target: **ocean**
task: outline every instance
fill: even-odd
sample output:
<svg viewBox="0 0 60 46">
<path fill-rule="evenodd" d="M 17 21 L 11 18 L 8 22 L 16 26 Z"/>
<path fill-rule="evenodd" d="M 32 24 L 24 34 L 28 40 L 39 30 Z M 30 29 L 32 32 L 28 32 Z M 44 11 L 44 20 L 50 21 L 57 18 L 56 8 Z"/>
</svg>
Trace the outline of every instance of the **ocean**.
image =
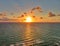
<svg viewBox="0 0 60 46">
<path fill-rule="evenodd" d="M 60 23 L 37 23 L 39 22 L 35 23 L 18 23 L 20 22 L 16 23 L 12 22 L 11 23 L 5 22 L 1 23 L 0 24 L 0 46 L 53 46 L 58 45 L 56 46 L 60 45 Z"/>
</svg>

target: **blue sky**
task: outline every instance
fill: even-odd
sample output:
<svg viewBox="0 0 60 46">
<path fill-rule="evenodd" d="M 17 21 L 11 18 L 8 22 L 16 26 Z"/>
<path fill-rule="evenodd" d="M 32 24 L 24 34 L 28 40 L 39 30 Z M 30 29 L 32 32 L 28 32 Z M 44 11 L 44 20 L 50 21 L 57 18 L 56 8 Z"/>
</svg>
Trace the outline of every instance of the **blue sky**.
<svg viewBox="0 0 60 46">
<path fill-rule="evenodd" d="M 49 11 L 51 11 L 57 14 L 59 14 L 60 12 L 60 0 L 0 0 L 0 12 L 6 11 L 13 12 L 18 12 L 19 11 L 21 13 L 26 11 L 29 10 L 34 7 L 39 6 L 43 9 L 45 13 Z"/>
</svg>

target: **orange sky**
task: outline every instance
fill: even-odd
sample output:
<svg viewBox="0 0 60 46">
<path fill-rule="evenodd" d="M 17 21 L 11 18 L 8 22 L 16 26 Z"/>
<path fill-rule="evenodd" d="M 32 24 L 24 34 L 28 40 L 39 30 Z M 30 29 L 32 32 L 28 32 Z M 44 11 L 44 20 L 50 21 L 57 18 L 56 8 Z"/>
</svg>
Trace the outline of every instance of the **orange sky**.
<svg viewBox="0 0 60 46">
<path fill-rule="evenodd" d="M 44 10 L 40 7 L 38 6 L 36 7 L 35 7 L 26 12 L 24 12 L 21 14 L 15 14 L 13 13 L 9 14 L 9 15 L 8 17 L 6 12 L 1 12 L 0 15 L 0 22 L 25 22 L 27 18 L 25 17 L 29 16 L 32 18 L 29 20 L 32 20 L 32 22 L 60 22 L 60 13 L 59 15 L 54 13 L 50 11 L 45 14 L 42 13 L 46 11 L 42 11 Z M 18 15 L 19 16 L 14 16 L 14 15 Z M 29 21 L 28 19 L 27 21 Z M 13 15 L 13 16 L 12 17 L 12 15 Z"/>
</svg>

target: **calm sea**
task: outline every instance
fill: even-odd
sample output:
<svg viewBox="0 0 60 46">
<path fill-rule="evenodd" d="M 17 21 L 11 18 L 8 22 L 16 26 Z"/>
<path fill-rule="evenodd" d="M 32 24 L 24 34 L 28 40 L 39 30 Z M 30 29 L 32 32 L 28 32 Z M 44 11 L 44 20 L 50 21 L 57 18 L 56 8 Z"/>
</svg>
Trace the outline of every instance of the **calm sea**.
<svg viewBox="0 0 60 46">
<path fill-rule="evenodd" d="M 46 45 L 47 46 L 52 45 L 50 46 L 56 45 L 60 45 L 60 23 L 0 23 L 0 46 L 16 46 L 14 45 L 19 46 L 33 46 L 31 45 L 38 46 L 45 46 Z"/>
</svg>

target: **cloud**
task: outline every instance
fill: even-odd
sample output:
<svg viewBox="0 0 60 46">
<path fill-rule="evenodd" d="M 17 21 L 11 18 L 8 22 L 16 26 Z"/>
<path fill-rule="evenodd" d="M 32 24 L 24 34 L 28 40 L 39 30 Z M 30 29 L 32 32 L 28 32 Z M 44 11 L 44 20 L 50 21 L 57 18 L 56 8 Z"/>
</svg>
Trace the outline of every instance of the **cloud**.
<svg viewBox="0 0 60 46">
<path fill-rule="evenodd" d="M 32 16 L 34 18 L 37 16 Z"/>
<path fill-rule="evenodd" d="M 43 19 L 43 17 L 40 17 L 40 19 Z"/>
<path fill-rule="evenodd" d="M 56 16 L 54 13 L 50 12 L 48 14 L 49 17 L 53 17 Z"/>
<path fill-rule="evenodd" d="M 0 12 L 0 16 L 6 16 L 4 14 Z"/>
<path fill-rule="evenodd" d="M 7 12 L 0 12 L 0 16 L 6 16 L 7 14 Z"/>
<path fill-rule="evenodd" d="M 60 16 L 60 14 L 57 15 Z"/>
<path fill-rule="evenodd" d="M 1 11 L 0 13 L 0 18 L 1 20 L 4 16 L 5 18 L 5 13 L 4 15 Z"/>
<path fill-rule="evenodd" d="M 8 14 L 5 12 L 0 12 L 0 20 L 7 20 L 8 19 L 6 15 Z"/>
<path fill-rule="evenodd" d="M 35 7 L 31 9 L 31 13 L 35 11 L 36 10 L 40 12 L 42 12 L 42 8 L 38 6 L 36 7 Z"/>
</svg>

